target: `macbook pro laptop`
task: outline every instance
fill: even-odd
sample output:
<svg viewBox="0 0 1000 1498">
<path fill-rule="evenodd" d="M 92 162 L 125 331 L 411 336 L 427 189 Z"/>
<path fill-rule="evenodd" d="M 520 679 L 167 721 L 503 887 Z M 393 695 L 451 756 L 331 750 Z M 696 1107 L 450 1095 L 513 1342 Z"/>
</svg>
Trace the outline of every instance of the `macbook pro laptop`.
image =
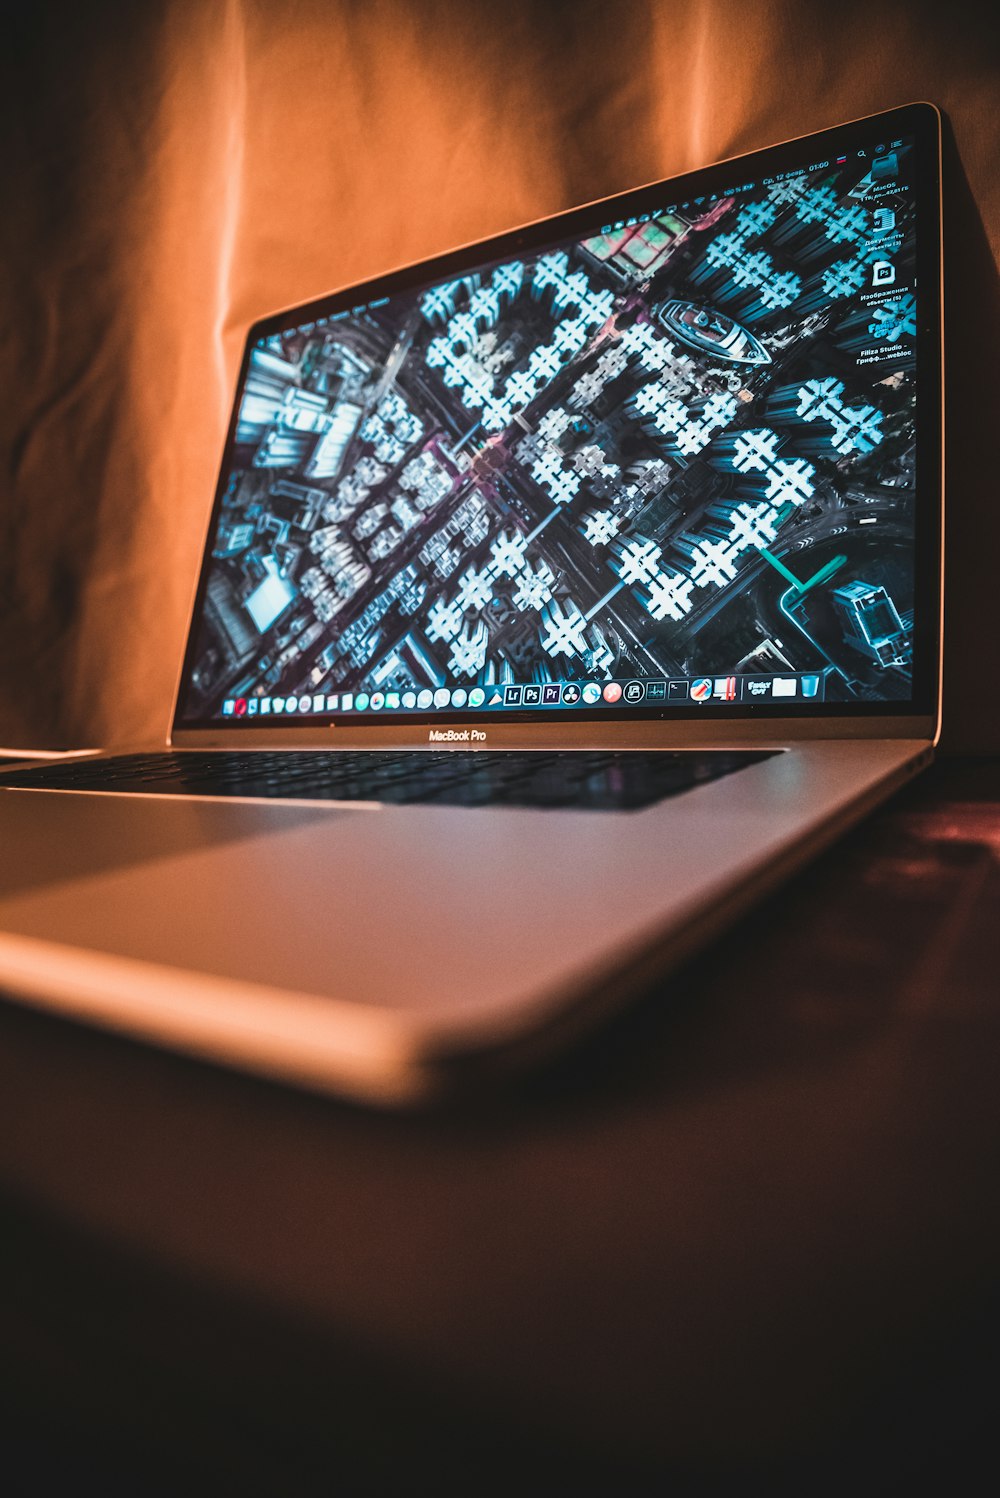
<svg viewBox="0 0 1000 1498">
<path fill-rule="evenodd" d="M 0 987 L 10 995 L 161 1043 L 354 1097 L 401 1102 L 544 1050 L 641 988 L 929 762 L 939 726 L 942 454 L 939 114 L 917 103 L 591 204 L 263 319 L 246 340 L 166 747 L 6 773 L 0 796 Z"/>
</svg>

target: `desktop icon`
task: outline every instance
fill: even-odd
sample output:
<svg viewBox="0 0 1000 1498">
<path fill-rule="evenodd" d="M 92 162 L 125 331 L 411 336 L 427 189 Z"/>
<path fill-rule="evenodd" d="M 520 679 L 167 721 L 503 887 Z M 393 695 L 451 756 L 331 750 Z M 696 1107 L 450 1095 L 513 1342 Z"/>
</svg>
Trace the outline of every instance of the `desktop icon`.
<svg viewBox="0 0 1000 1498">
<path fill-rule="evenodd" d="M 298 700 L 298 710 L 303 713 L 309 712 L 312 707 L 312 700 L 310 696 L 303 694 Z"/>
<path fill-rule="evenodd" d="M 820 677 L 817 675 L 805 675 L 800 678 L 800 687 L 802 696 L 806 698 L 813 698 L 817 696 L 820 682 Z"/>
<path fill-rule="evenodd" d="M 401 702 L 402 707 L 407 710 L 411 710 L 416 707 L 417 699 L 416 691 L 408 690 L 402 693 Z"/>
<path fill-rule="evenodd" d="M 344 711 L 351 711 L 354 705 L 354 698 L 352 693 L 344 693 L 342 696 L 342 707 Z"/>
<path fill-rule="evenodd" d="M 574 682 L 569 682 L 562 688 L 562 702 L 568 705 L 575 705 L 580 701 L 581 695 L 579 686 Z"/>
<path fill-rule="evenodd" d="M 265 715 L 270 714 L 272 709 L 272 699 L 269 697 L 264 697 L 260 699 L 260 714 Z"/>
<path fill-rule="evenodd" d="M 698 678 L 691 684 L 690 693 L 692 699 L 698 702 L 705 702 L 711 699 L 713 688 L 713 681 L 709 678 Z"/>
<path fill-rule="evenodd" d="M 370 706 L 373 711 L 379 711 L 385 706 L 385 694 L 380 691 L 371 694 L 370 701 Z"/>
<path fill-rule="evenodd" d="M 504 702 L 506 706 L 520 705 L 521 699 L 522 689 L 520 685 L 506 685 L 504 693 Z"/>
<path fill-rule="evenodd" d="M 523 701 L 524 705 L 538 705 L 541 697 L 541 689 L 539 685 L 526 685 L 523 689 Z"/>
<path fill-rule="evenodd" d="M 543 686 L 542 693 L 542 703 L 545 705 L 554 705 L 559 703 L 561 696 L 561 688 L 559 684 L 550 683 Z"/>
<path fill-rule="evenodd" d="M 247 700 L 242 697 L 235 699 L 234 706 L 234 712 L 237 717 L 245 716 L 247 712 Z"/>
<path fill-rule="evenodd" d="M 877 233 L 882 234 L 888 233 L 895 228 L 896 218 L 894 211 L 890 207 L 881 206 L 874 210 L 874 228 Z"/>
<path fill-rule="evenodd" d="M 325 694 L 321 693 L 313 696 L 312 708 L 314 712 L 323 712 L 325 708 L 326 704 Z"/>
<path fill-rule="evenodd" d="M 797 695 L 797 682 L 795 678 L 790 678 L 774 677 L 772 681 L 772 696 L 776 698 L 779 697 L 793 697 Z"/>
<path fill-rule="evenodd" d="M 421 689 L 417 697 L 417 707 L 421 710 L 429 709 L 433 705 L 434 695 L 432 690 L 428 688 Z"/>
<path fill-rule="evenodd" d="M 485 701 L 485 693 L 483 689 L 479 687 L 473 687 L 469 693 L 469 697 L 468 701 L 470 708 L 477 708 L 483 705 Z"/>
<path fill-rule="evenodd" d="M 400 708 L 400 694 L 395 691 L 386 692 L 385 703 L 386 708 L 394 710 Z"/>
<path fill-rule="evenodd" d="M 666 681 L 651 681 L 646 683 L 646 694 L 648 699 L 653 700 L 661 700 L 665 699 L 666 693 Z"/>
<path fill-rule="evenodd" d="M 369 697 L 367 693 L 358 693 L 355 699 L 355 708 L 359 711 L 365 711 L 369 705 Z"/>
<path fill-rule="evenodd" d="M 434 691 L 433 698 L 434 706 L 438 708 L 445 708 L 450 704 L 451 698 L 451 693 L 449 689 L 441 687 Z"/>
<path fill-rule="evenodd" d="M 338 709 L 339 698 L 337 694 L 327 694 L 326 701 L 326 712 L 334 712 Z"/>
<path fill-rule="evenodd" d="M 613 681 L 606 684 L 603 690 L 603 699 L 610 704 L 617 702 L 622 697 L 622 686 L 618 683 Z"/>
<path fill-rule="evenodd" d="M 685 679 L 673 679 L 669 681 L 667 689 L 668 699 L 674 701 L 687 700 L 689 696 L 689 682 Z"/>
<path fill-rule="evenodd" d="M 451 696 L 451 705 L 457 708 L 461 708 L 465 706 L 468 698 L 468 694 L 465 688 L 458 687 L 453 690 Z"/>
<path fill-rule="evenodd" d="M 223 716 L 231 716 L 234 712 L 234 699 L 226 699 L 223 703 L 222 710 Z"/>
<path fill-rule="evenodd" d="M 637 680 L 632 680 L 626 684 L 623 693 L 625 701 L 631 704 L 635 704 L 641 701 L 645 695 L 645 684 Z"/>
<path fill-rule="evenodd" d="M 872 267 L 872 286 L 876 287 L 892 285 L 895 280 L 895 268 L 891 262 L 884 260 L 874 260 Z"/>
<path fill-rule="evenodd" d="M 256 697 L 252 697 L 248 700 L 247 707 L 247 716 L 253 716 L 257 714 L 259 710 L 259 701 Z"/>
<path fill-rule="evenodd" d="M 736 700 L 736 680 L 735 676 L 715 678 L 713 696 L 721 700 L 732 701 Z"/>
<path fill-rule="evenodd" d="M 585 703 L 589 704 L 593 704 L 601 700 L 601 689 L 599 685 L 595 683 L 589 682 L 582 687 L 582 696 Z"/>
</svg>

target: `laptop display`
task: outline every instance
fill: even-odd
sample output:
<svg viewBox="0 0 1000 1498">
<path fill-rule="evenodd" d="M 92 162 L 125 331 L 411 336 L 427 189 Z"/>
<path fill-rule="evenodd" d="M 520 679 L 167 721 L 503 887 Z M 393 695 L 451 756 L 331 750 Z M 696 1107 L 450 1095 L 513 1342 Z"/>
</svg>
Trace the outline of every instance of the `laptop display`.
<svg viewBox="0 0 1000 1498">
<path fill-rule="evenodd" d="M 921 230 L 921 194 L 934 191 L 918 130 L 904 112 L 880 117 L 612 199 L 268 319 L 250 332 L 209 535 L 174 721 L 182 728 L 334 721 L 542 719 L 555 715 L 682 717 L 913 714 L 930 701 L 937 621 L 914 608 L 919 576 L 936 565 L 934 536 L 921 533 L 921 484 L 938 485 L 938 431 L 918 418 L 918 389 L 936 410 L 936 359 L 920 360 L 921 339 L 937 336 L 919 298 L 936 308 L 937 242 Z"/>
</svg>

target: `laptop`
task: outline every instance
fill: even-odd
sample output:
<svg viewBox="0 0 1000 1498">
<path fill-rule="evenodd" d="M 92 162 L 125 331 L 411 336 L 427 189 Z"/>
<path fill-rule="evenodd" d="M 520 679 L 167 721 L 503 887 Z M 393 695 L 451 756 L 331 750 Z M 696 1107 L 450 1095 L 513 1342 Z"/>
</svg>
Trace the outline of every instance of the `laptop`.
<svg viewBox="0 0 1000 1498">
<path fill-rule="evenodd" d="M 0 986 L 13 997 L 188 1052 L 354 1098 L 402 1104 L 542 1054 L 647 986 L 929 762 L 939 730 L 942 528 L 940 115 L 916 103 L 588 205 L 262 319 L 246 339 L 166 745 L 3 774 L 0 838 L 17 852 L 0 874 Z"/>
</svg>

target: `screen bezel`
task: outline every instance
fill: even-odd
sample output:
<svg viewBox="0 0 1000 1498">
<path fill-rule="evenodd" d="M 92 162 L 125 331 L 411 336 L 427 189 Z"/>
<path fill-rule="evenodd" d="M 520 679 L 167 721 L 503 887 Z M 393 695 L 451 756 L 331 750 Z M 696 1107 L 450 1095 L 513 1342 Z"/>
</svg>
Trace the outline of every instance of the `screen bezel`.
<svg viewBox="0 0 1000 1498">
<path fill-rule="evenodd" d="M 194 663 L 198 622 L 211 565 L 211 548 L 233 448 L 240 401 L 233 401 L 173 705 L 171 743 L 190 746 L 311 747 L 338 744 L 367 747 L 428 746 L 428 729 L 478 732 L 480 737 L 452 738 L 433 747 L 534 747 L 542 736 L 546 747 L 603 745 L 636 746 L 716 740 L 739 744 L 778 742 L 787 734 L 807 738 L 875 737 L 936 738 L 939 729 L 943 479 L 940 154 L 940 113 L 933 104 L 915 103 L 801 137 L 571 209 L 268 315 L 248 329 L 235 388 L 241 392 L 253 346 L 260 338 L 380 297 L 414 292 L 443 279 L 593 233 L 603 219 L 639 214 L 694 192 L 724 191 L 738 163 L 741 177 L 780 172 L 832 153 L 867 147 L 878 134 L 910 134 L 916 142 L 918 328 L 915 347 L 919 370 L 919 400 L 916 414 L 918 447 L 914 595 L 920 602 L 915 619 L 913 698 L 901 703 L 826 703 L 793 709 L 783 704 L 707 703 L 696 707 L 630 708 L 626 717 L 584 707 L 478 712 L 466 710 L 396 713 L 392 717 L 317 715 L 307 720 L 279 719 L 275 726 L 258 727 L 259 719 L 182 721 L 184 686 Z"/>
</svg>

